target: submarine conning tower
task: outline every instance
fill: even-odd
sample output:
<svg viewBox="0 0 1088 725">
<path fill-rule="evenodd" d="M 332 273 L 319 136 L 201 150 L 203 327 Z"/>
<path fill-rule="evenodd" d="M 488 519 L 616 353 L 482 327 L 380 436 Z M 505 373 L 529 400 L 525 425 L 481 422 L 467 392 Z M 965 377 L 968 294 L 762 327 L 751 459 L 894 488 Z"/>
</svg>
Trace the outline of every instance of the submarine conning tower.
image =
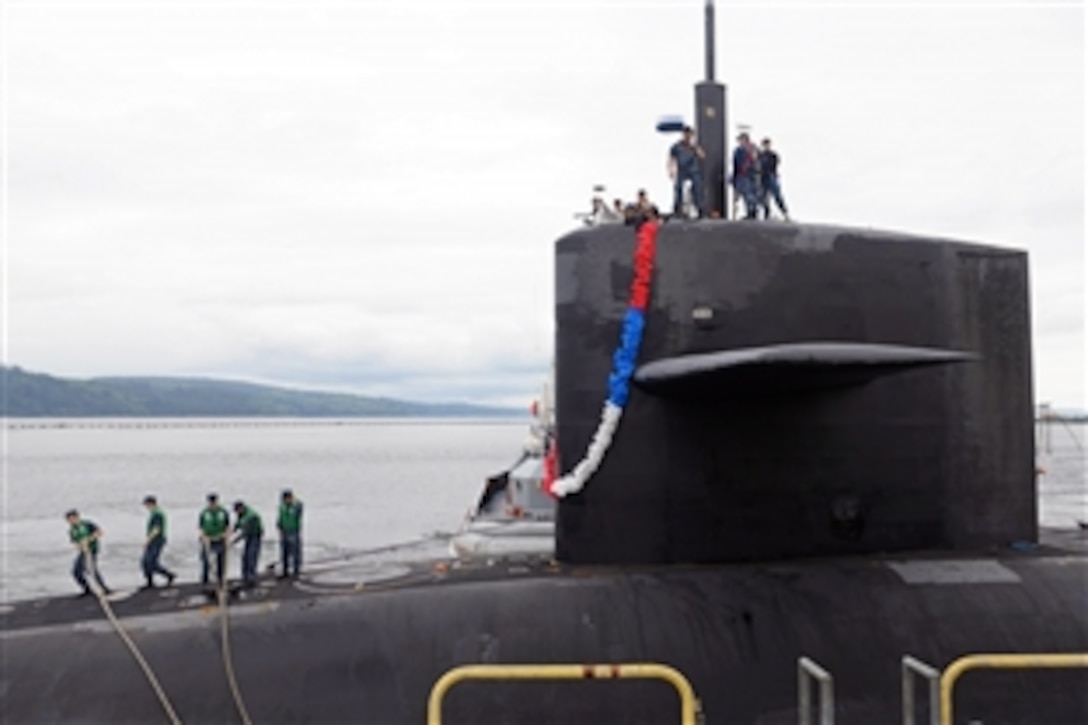
<svg viewBox="0 0 1088 725">
<path fill-rule="evenodd" d="M 619 564 L 706 563 L 920 550 L 975 550 L 1037 539 L 1027 255 L 1020 251 L 894 233 L 818 225 L 712 221 L 665 223 L 658 228 L 650 297 L 629 399 L 608 452 L 582 490 L 560 500 L 556 533 L 556 557 L 568 563 Z M 636 240 L 631 227 L 607 225 L 570 232 L 556 243 L 556 327 L 557 433 L 560 473 L 571 470 L 585 451 L 598 424 L 627 304 Z"/>
</svg>

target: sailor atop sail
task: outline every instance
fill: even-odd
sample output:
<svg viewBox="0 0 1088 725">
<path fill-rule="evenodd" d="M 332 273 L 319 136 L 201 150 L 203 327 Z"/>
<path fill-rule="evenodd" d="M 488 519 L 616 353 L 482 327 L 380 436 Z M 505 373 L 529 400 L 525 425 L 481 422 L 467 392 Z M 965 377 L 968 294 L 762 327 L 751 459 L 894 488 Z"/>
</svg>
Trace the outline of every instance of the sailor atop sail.
<svg viewBox="0 0 1088 725">
<path fill-rule="evenodd" d="M 790 221 L 787 207 L 781 192 L 781 186 L 778 174 L 779 156 L 771 147 L 772 143 L 770 138 L 762 138 L 761 149 L 758 154 L 758 163 L 760 171 L 760 183 L 761 203 L 763 210 L 763 219 L 769 219 L 771 215 L 770 201 L 773 200 L 777 205 L 785 221 Z"/>
<path fill-rule="evenodd" d="M 172 585 L 176 575 L 161 564 L 160 557 L 166 542 L 166 515 L 157 503 L 157 498 L 153 495 L 148 495 L 142 500 L 149 513 L 144 551 L 141 564 L 146 581 L 143 589 L 154 589 L 154 575 L 159 574 L 167 578 L 167 586 Z"/>
<path fill-rule="evenodd" d="M 256 585 L 257 571 L 261 541 L 263 533 L 263 524 L 258 513 L 239 499 L 233 503 L 233 508 L 237 517 L 234 529 L 235 536 L 233 543 L 244 541 L 244 547 L 242 559 L 242 576 L 244 585 L 250 587 Z"/>
<path fill-rule="evenodd" d="M 301 534 L 301 525 L 303 506 L 301 501 L 296 498 L 291 489 L 286 489 L 282 493 L 277 522 L 281 546 L 281 573 L 279 578 L 298 577 L 300 572 L 302 555 Z"/>
<path fill-rule="evenodd" d="M 758 151 L 752 143 L 748 132 L 742 132 L 737 137 L 737 147 L 733 153 L 731 178 L 735 191 L 739 198 L 743 200 L 745 208 L 745 219 L 757 219 L 760 206 L 759 179 L 760 180 Z"/>
<path fill-rule="evenodd" d="M 660 215 L 657 207 L 649 199 L 645 189 L 639 189 L 637 192 L 636 201 L 628 206 L 625 210 L 625 224 L 637 227 L 648 221 L 658 219 Z"/>
<path fill-rule="evenodd" d="M 680 216 L 683 212 L 683 189 L 685 182 L 690 182 L 692 203 L 695 208 L 696 216 L 701 217 L 705 216 L 702 163 L 705 158 L 705 152 L 695 140 L 693 128 L 684 125 L 682 132 L 682 138 L 670 147 L 668 163 L 669 176 L 674 180 L 674 216 Z"/>
<path fill-rule="evenodd" d="M 229 516 L 226 510 L 219 506 L 217 493 L 209 493 L 206 498 L 207 506 L 200 514 L 198 521 L 201 544 L 202 584 L 207 585 L 209 581 L 209 555 L 214 553 L 216 560 L 217 581 L 222 584 L 224 580 L 225 550 L 225 540 L 229 522 Z"/>
<path fill-rule="evenodd" d="M 97 558 L 99 547 L 98 541 L 102 534 L 102 530 L 90 520 L 81 518 L 76 509 L 71 509 L 66 514 L 66 518 L 69 525 L 69 537 L 78 552 L 73 564 L 72 571 L 73 577 L 83 590 L 80 596 L 89 596 L 93 594 L 86 578 L 86 569 L 90 566 L 96 582 L 104 594 L 108 594 L 112 592 L 106 585 L 97 566 Z"/>
</svg>

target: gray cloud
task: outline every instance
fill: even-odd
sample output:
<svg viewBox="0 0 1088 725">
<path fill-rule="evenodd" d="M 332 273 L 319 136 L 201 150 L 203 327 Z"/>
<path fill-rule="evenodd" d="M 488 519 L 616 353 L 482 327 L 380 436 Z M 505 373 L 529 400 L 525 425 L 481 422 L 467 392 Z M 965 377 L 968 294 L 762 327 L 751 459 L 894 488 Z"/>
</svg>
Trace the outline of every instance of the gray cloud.
<svg viewBox="0 0 1088 725">
<path fill-rule="evenodd" d="M 58 374 L 219 374 L 421 397 L 509 400 L 532 395 L 551 358 L 551 241 L 569 228 L 594 182 L 623 197 L 644 186 L 661 203 L 670 197 L 664 162 L 667 140 L 651 131 L 658 115 L 691 112 L 691 83 L 701 75 L 701 3 L 375 3 L 344 5 L 141 5 L 9 9 L 7 345 L 13 363 Z M 729 86 L 730 117 L 776 139 L 787 197 L 798 219 L 926 233 L 1027 249 L 1031 255 L 1039 398 L 1083 401 L 1084 281 L 1084 16 L 1081 7 L 853 6 L 719 6 L 719 72 Z"/>
</svg>

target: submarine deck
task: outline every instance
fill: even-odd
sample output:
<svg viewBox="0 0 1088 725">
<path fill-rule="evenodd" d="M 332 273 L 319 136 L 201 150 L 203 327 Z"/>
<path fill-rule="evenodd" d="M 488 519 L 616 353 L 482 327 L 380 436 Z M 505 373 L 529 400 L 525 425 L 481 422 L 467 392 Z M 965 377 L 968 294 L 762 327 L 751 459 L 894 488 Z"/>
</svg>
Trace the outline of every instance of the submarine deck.
<svg viewBox="0 0 1088 725">
<path fill-rule="evenodd" d="M 540 554 L 513 555 L 483 560 L 434 559 L 406 563 L 375 560 L 363 554 L 339 562 L 316 565 L 297 579 L 280 580 L 269 574 L 261 576 L 256 586 L 246 590 L 231 582 L 228 599 L 232 606 L 265 606 L 308 601 L 323 597 L 362 596 L 372 593 L 420 588 L 507 582 L 530 579 L 560 579 L 577 580 L 614 576 L 677 573 L 777 573 L 827 567 L 844 572 L 873 569 L 875 565 L 897 574 L 906 584 L 983 583 L 1017 581 L 1016 562 L 1074 559 L 1079 564 L 1088 563 L 1088 530 L 1043 528 L 1038 544 L 1022 544 L 982 551 L 920 551 L 838 557 L 707 565 L 631 566 L 588 566 L 563 564 Z M 0 638 L 29 633 L 45 628 L 101 622 L 105 627 L 105 618 L 95 596 L 58 596 L 0 603 Z M 195 583 L 146 590 L 116 591 L 106 597 L 119 619 L 186 613 L 211 614 L 217 611 L 215 590 Z"/>
</svg>

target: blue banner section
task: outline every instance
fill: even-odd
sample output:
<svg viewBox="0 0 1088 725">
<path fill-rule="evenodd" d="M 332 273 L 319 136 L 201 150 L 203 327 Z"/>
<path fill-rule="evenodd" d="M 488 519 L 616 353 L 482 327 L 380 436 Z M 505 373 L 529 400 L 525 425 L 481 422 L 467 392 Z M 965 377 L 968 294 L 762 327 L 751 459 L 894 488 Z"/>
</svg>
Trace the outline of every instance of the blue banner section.
<svg viewBox="0 0 1088 725">
<path fill-rule="evenodd" d="M 609 377 L 609 394 L 608 401 L 621 408 L 626 404 L 630 390 L 629 386 L 635 367 L 645 324 L 644 312 L 634 308 L 629 308 L 624 317 L 620 345 L 613 355 L 613 370 Z"/>
</svg>

